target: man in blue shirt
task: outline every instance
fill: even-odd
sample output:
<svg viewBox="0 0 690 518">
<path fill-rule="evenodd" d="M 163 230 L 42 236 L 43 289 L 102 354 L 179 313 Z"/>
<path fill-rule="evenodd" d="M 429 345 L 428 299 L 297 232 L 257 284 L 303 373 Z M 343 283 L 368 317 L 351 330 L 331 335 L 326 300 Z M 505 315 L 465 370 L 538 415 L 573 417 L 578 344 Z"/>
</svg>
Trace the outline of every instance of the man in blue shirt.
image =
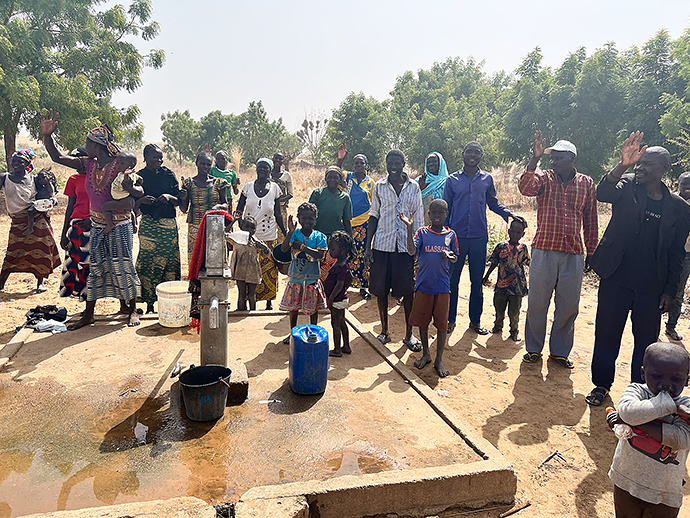
<svg viewBox="0 0 690 518">
<path fill-rule="evenodd" d="M 458 261 L 450 265 L 450 301 L 448 335 L 454 330 L 456 321 L 459 281 L 466 257 L 469 263 L 471 287 L 469 306 L 470 328 L 479 334 L 486 335 L 489 331 L 480 324 L 483 305 L 482 281 L 486 257 L 488 237 L 486 214 L 486 207 L 502 217 L 507 223 L 509 217 L 516 217 L 508 208 L 498 202 L 493 177 L 487 172 L 480 169 L 479 164 L 483 155 L 483 148 L 477 141 L 467 143 L 463 151 L 464 167 L 447 178 L 443 198 L 448 203 L 449 213 L 445 223 L 457 234 L 459 248 Z"/>
</svg>

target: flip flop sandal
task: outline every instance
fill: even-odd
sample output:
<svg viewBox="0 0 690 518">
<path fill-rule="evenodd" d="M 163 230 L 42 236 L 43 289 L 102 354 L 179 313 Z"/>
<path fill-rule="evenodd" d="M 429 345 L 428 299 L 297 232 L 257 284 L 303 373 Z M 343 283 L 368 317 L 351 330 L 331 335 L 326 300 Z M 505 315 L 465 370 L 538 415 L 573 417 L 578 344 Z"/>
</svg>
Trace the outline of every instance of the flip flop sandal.
<svg viewBox="0 0 690 518">
<path fill-rule="evenodd" d="M 585 397 L 585 401 L 591 406 L 601 406 L 604 400 L 610 391 L 602 387 L 596 387 L 591 390 L 589 394 Z"/>
<path fill-rule="evenodd" d="M 410 351 L 415 352 L 420 352 L 422 349 L 422 345 L 420 341 L 418 340 L 413 336 L 409 339 L 403 339 L 403 343 Z"/>
<path fill-rule="evenodd" d="M 541 359 L 543 354 L 534 352 L 530 353 L 528 352 L 523 356 L 522 360 L 526 363 L 535 363 Z"/>
<path fill-rule="evenodd" d="M 566 357 L 565 357 L 550 355 L 550 358 L 560 365 L 568 369 L 574 369 L 574 363 Z"/>
<path fill-rule="evenodd" d="M 382 333 L 375 337 L 384 345 L 390 342 L 391 342 L 391 337 Z"/>
</svg>

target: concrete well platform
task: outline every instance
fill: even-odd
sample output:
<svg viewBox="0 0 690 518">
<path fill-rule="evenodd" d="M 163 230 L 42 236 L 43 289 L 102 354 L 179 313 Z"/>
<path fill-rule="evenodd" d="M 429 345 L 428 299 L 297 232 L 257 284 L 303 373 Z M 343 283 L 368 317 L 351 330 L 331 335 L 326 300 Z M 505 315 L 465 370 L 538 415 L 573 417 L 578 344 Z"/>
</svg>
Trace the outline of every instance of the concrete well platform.
<svg viewBox="0 0 690 518">
<path fill-rule="evenodd" d="M 97 325 L 72 333 L 31 335 L 0 374 L 0 422 L 13 424 L 0 428 L 0 518 L 36 513 L 191 496 L 211 504 L 239 500 L 237 516 L 256 516 L 280 499 L 306 499 L 310 516 L 357 517 L 387 513 L 513 502 L 516 480 L 509 464 L 489 443 L 471 429 L 386 348 L 375 343 L 369 333 L 351 332 L 353 355 L 331 360 L 327 390 L 322 396 L 295 396 L 287 384 L 287 347 L 280 342 L 289 329 L 288 316 L 275 313 L 256 316 L 231 316 L 229 327 L 230 358 L 245 363 L 249 380 L 249 399 L 241 406 L 227 408 L 224 417 L 213 423 L 194 423 L 185 417 L 177 382 L 168 376 L 177 361 L 199 364 L 198 334 L 190 329 L 167 329 L 148 319 L 138 328 L 125 328 L 121 320 L 99 321 Z M 349 322 L 361 331 L 353 317 Z"/>
</svg>

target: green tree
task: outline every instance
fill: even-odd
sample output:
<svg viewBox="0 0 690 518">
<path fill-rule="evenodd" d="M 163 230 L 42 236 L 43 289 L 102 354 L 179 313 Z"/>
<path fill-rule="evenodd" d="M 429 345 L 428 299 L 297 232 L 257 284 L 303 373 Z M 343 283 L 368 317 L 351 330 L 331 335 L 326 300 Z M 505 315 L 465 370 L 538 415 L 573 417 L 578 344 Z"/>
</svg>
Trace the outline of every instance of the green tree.
<svg viewBox="0 0 690 518">
<path fill-rule="evenodd" d="M 163 150 L 170 158 L 178 159 L 178 164 L 182 165 L 183 159 L 194 161 L 201 145 L 200 136 L 200 124 L 191 117 L 189 110 L 182 112 L 177 110 L 173 113 L 168 113 L 160 116 L 162 121 L 161 128 L 164 144 Z"/>
<path fill-rule="evenodd" d="M 684 83 L 684 88 L 679 92 L 666 92 L 661 95 L 661 102 L 666 110 L 660 119 L 661 130 L 663 135 L 667 138 L 672 139 L 677 138 L 681 133 L 681 129 L 690 127 L 690 27 L 683 34 L 674 44 L 672 55 L 676 61 L 678 74 Z"/>
<path fill-rule="evenodd" d="M 577 167 L 595 179 L 601 178 L 610 168 L 610 160 L 619 151 L 618 141 L 625 117 L 627 83 L 615 45 L 610 42 L 586 60 L 579 75 L 570 101 L 574 106 L 568 123 L 569 131 L 563 131 L 559 137 L 571 140 L 578 148 Z"/>
<path fill-rule="evenodd" d="M 556 71 L 540 67 L 541 55 L 538 48 L 530 53 L 517 70 L 517 79 L 512 88 L 505 92 L 500 101 L 505 104 L 504 131 L 500 147 L 505 160 L 525 160 L 529 155 L 535 130 L 539 128 L 549 144 L 561 139 L 571 140 L 578 147 L 577 167 L 597 179 L 604 174 L 617 147 L 617 143 L 624 120 L 628 87 L 627 75 L 615 45 L 610 42 L 587 59 L 585 49 L 581 48 L 569 55 Z"/>
<path fill-rule="evenodd" d="M 333 111 L 326 133 L 324 148 L 326 155 L 326 160 L 335 161 L 337 154 L 337 146 L 345 142 L 349 151 L 344 167 L 351 168 L 354 155 L 361 153 L 366 155 L 372 168 L 376 170 L 385 170 L 385 155 L 390 148 L 391 133 L 389 129 L 388 104 L 382 103 L 371 97 L 366 97 L 362 92 L 358 94 L 350 93 L 337 109 Z"/>
<path fill-rule="evenodd" d="M 269 119 L 261 101 L 252 101 L 245 112 L 234 117 L 230 126 L 220 139 L 220 143 L 226 150 L 234 146 L 240 146 L 243 151 L 243 161 L 249 165 L 254 164 L 260 157 L 271 157 L 276 151 L 281 150 L 281 145 L 288 142 L 294 149 L 294 139 L 287 139 L 288 133 L 282 123 L 282 117 L 272 123 Z"/>
<path fill-rule="evenodd" d="M 224 116 L 220 110 L 215 110 L 200 118 L 200 137 L 202 144 L 207 144 L 216 152 L 221 149 L 221 142 L 224 135 L 234 127 L 235 121 L 235 116 L 231 114 Z"/>
<path fill-rule="evenodd" d="M 26 127 L 35 138 L 40 138 L 40 115 L 48 107 L 60 112 L 61 118 L 58 140 L 64 147 L 71 148 L 83 142 L 85 132 L 101 122 L 107 123 L 123 138 L 122 130 L 134 124 L 139 114 L 136 105 L 122 111 L 110 105 L 113 91 L 124 89 L 131 92 L 140 86 L 143 66 L 161 67 L 164 61 L 164 51 L 152 49 L 148 55 L 141 55 L 131 37 L 140 37 L 147 42 L 159 33 L 159 25 L 151 19 L 151 0 L 133 0 L 127 9 L 119 3 L 105 10 L 97 10 L 100 0 L 67 0 L 53 1 L 15 0 L 0 3 L 0 131 L 3 135 L 6 155 L 11 156 L 16 147 L 16 136 L 20 126 Z"/>
</svg>

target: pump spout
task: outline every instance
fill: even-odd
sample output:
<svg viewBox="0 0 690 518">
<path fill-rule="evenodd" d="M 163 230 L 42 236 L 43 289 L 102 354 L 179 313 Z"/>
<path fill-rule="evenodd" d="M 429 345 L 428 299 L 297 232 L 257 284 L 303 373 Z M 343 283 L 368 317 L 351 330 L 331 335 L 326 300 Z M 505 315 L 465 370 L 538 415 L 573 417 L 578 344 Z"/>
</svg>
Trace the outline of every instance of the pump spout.
<svg viewBox="0 0 690 518">
<path fill-rule="evenodd" d="M 210 300 L 209 311 L 209 329 L 218 329 L 219 325 L 219 300 L 217 296 L 213 295 Z"/>
</svg>

